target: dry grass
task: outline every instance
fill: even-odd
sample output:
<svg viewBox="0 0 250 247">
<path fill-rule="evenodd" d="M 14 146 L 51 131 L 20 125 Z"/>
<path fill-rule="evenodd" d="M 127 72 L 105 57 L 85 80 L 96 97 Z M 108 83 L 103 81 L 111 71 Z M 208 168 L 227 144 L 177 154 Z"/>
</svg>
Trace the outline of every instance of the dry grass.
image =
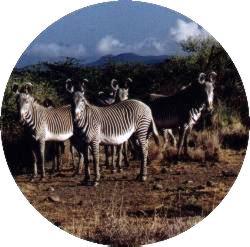
<svg viewBox="0 0 250 247">
<path fill-rule="evenodd" d="M 62 176 L 51 177 L 47 181 L 30 183 L 27 175 L 16 177 L 16 181 L 27 198 L 36 209 L 56 226 L 80 238 L 98 243 L 116 246 L 135 246 L 152 243 L 170 238 L 187 230 L 201 220 L 213 210 L 225 196 L 236 177 L 231 175 L 227 176 L 223 174 L 238 174 L 244 156 L 243 152 L 228 150 L 222 150 L 225 158 L 215 166 L 208 162 L 206 166 L 193 165 L 189 162 L 180 161 L 177 165 L 163 166 L 158 160 L 153 162 L 148 168 L 148 180 L 144 183 L 136 182 L 135 178 L 139 171 L 138 167 L 139 161 L 133 161 L 128 169 L 124 169 L 122 174 L 111 174 L 107 168 L 102 171 L 102 178 L 98 187 L 80 186 L 82 176 L 72 177 L 72 171 L 64 168 Z"/>
<path fill-rule="evenodd" d="M 249 130 L 244 126 L 240 123 L 237 123 L 224 128 L 220 131 L 220 137 L 222 145 L 225 148 L 230 148 L 240 150 L 238 149 L 246 148 L 248 143 L 249 134 Z"/>
<path fill-rule="evenodd" d="M 223 148 L 228 148 L 235 149 L 239 150 L 247 147 L 249 134 L 249 125 L 248 128 L 246 122 L 244 126 L 243 121 L 239 113 L 235 111 L 233 113 L 231 110 L 219 105 L 216 112 L 213 114 L 212 123 L 213 129 L 217 131 L 219 136 L 219 138 Z"/>
<path fill-rule="evenodd" d="M 159 146 L 156 145 L 154 141 L 150 141 L 149 144 L 148 158 L 150 162 L 154 160 L 161 160 L 163 158 L 162 153 Z"/>
<path fill-rule="evenodd" d="M 243 148 L 242 152 L 230 149 L 224 149 L 223 142 L 227 134 L 231 136 L 235 132 L 237 136 L 241 133 L 248 137 L 247 131 L 240 124 L 236 124 L 219 131 L 215 129 L 198 132 L 194 131 L 190 134 L 188 155 L 183 155 L 178 164 L 174 165 L 169 162 L 175 160 L 177 151 L 175 147 L 169 146 L 162 153 L 151 139 L 149 149 L 149 159 L 151 163 L 148 167 L 148 179 L 144 184 L 134 180 L 139 173 L 140 161 L 131 161 L 129 168 L 124 169 L 122 173 L 112 174 L 109 169 L 102 169 L 102 178 L 98 187 L 80 186 L 82 176 L 72 177 L 71 165 L 68 157 L 63 157 L 63 167 L 62 176 L 51 177 L 48 181 L 29 184 L 27 176 L 18 176 L 16 179 L 21 189 L 33 206 L 55 225 L 68 232 L 80 238 L 98 243 L 116 246 L 136 246 L 152 243 L 170 238 L 187 230 L 201 220 L 213 210 L 225 196 L 232 185 L 240 169 L 245 152 Z M 104 157 L 102 152 L 100 163 L 104 165 Z M 53 190 L 54 200 L 49 199 Z M 91 166 L 91 173 L 93 176 L 93 166 Z M 198 162 L 194 166 L 193 162 Z"/>
<path fill-rule="evenodd" d="M 158 215 L 156 210 L 152 215 L 143 217 L 139 216 L 129 216 L 126 207 L 123 206 L 123 198 L 115 189 L 111 196 L 109 207 L 106 207 L 100 204 L 97 204 L 93 201 L 89 201 L 91 208 L 79 208 L 78 205 L 72 208 L 70 213 L 73 217 L 70 224 L 66 226 L 61 226 L 62 229 L 78 237 L 97 243 L 105 244 L 113 246 L 139 246 L 143 244 L 149 244 L 168 239 L 175 236 L 180 233 L 184 232 L 203 219 L 203 216 L 187 217 L 177 217 L 169 218 L 166 216 Z M 61 215 L 54 215 L 52 218 L 55 219 L 65 216 L 70 211 L 61 211 Z M 86 215 L 86 209 L 88 212 L 88 217 L 82 217 L 82 215 Z M 58 224 L 58 221 L 54 220 L 54 224 Z M 51 213 L 48 217 L 51 218 Z"/>
<path fill-rule="evenodd" d="M 222 154 L 221 150 L 221 146 L 218 133 L 215 131 L 208 131 L 206 130 L 201 132 L 197 132 L 193 131 L 190 136 L 189 139 L 189 144 L 188 153 L 180 157 L 186 161 L 202 162 L 211 161 L 216 162 L 220 161 Z M 177 150 L 178 149 L 170 146 L 164 151 L 164 159 L 168 161 L 171 161 L 176 160 Z"/>
</svg>

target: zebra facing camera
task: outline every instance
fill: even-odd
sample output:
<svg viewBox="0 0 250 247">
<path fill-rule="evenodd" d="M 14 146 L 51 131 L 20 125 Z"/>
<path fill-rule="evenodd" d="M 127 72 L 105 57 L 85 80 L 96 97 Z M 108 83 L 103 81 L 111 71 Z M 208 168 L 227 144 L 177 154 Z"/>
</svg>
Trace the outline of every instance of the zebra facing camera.
<svg viewBox="0 0 250 247">
<path fill-rule="evenodd" d="M 38 211 L 51 222 L 65 231 L 83 239 L 97 243 L 119 246 L 137 246 L 161 241 L 178 235 L 206 217 L 220 204 L 235 181 L 241 168 L 247 148 L 249 133 L 249 114 L 248 103 L 241 77 L 224 48 L 201 26 L 184 16 L 169 9 L 141 2 L 121 1 L 95 5 L 72 13 L 54 23 L 39 35 L 25 51 L 18 61 L 9 78 L 2 105 L 2 142 L 7 164 L 20 190 Z"/>
</svg>

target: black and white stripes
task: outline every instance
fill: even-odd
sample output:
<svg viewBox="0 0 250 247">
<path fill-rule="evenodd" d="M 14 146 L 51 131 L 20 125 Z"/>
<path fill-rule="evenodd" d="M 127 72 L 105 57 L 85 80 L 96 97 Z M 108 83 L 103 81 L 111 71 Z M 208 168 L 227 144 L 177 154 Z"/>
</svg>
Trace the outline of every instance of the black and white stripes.
<svg viewBox="0 0 250 247">
<path fill-rule="evenodd" d="M 73 105 L 74 119 L 76 124 L 76 128 L 79 129 L 78 133 L 79 141 L 83 141 L 86 145 L 90 145 L 93 151 L 95 172 L 95 184 L 99 181 L 100 177 L 99 168 L 99 144 L 119 145 L 128 140 L 132 135 L 136 136 L 140 144 L 142 156 L 141 169 L 139 177 L 142 181 L 146 180 L 147 174 L 146 163 L 147 165 L 148 143 L 149 130 L 153 130 L 153 134 L 158 144 L 158 134 L 155 126 L 150 108 L 142 102 L 135 100 L 126 100 L 110 106 L 104 107 L 99 107 L 89 104 L 84 95 L 84 90 L 80 90 L 84 86 L 79 87 L 80 89 L 75 91 L 75 89 L 73 85 L 66 84 L 66 88 L 73 95 Z M 85 180 L 89 180 L 89 173 L 85 174 Z M 85 171 L 88 171 L 87 167 Z"/>
<path fill-rule="evenodd" d="M 70 138 L 73 134 L 73 121 L 71 113 L 71 105 L 54 108 L 47 108 L 41 105 L 35 100 L 31 94 L 32 88 L 32 83 L 27 83 L 21 87 L 19 92 L 18 87 L 15 83 L 12 89 L 14 93 L 15 91 L 18 110 L 20 117 L 20 121 L 25 127 L 29 129 L 32 136 L 34 142 L 32 151 L 34 156 L 34 171 L 33 176 L 36 177 L 37 175 L 37 162 L 41 163 L 41 173 L 42 179 L 45 175 L 44 161 L 45 145 L 45 141 L 64 141 Z"/>
</svg>

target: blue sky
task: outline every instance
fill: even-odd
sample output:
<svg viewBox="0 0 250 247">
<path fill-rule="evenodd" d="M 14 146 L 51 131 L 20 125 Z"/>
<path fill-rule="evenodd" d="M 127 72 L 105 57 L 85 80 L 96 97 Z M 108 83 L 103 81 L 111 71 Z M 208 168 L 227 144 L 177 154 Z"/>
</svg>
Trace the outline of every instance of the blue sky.
<svg viewBox="0 0 250 247">
<path fill-rule="evenodd" d="M 205 30 L 188 18 L 172 10 L 155 5 L 124 0 L 117 2 L 112 2 L 90 6 L 76 11 L 58 20 L 41 33 L 30 45 L 24 53 L 19 61 L 19 66 L 35 63 L 39 61 L 54 60 L 64 57 L 74 57 L 83 60 L 94 60 L 104 55 L 126 53 L 130 52 L 142 55 L 173 55 L 181 52 L 179 42 L 193 36 L 205 37 L 208 35 Z"/>
</svg>

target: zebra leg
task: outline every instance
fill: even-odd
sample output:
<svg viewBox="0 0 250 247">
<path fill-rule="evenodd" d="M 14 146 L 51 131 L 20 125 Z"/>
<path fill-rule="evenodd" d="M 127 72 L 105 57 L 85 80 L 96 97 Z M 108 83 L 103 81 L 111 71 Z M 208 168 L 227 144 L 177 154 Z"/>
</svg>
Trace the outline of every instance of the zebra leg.
<svg viewBox="0 0 250 247">
<path fill-rule="evenodd" d="M 84 163 L 84 183 L 87 183 L 90 179 L 89 161 L 89 157 L 88 153 L 89 147 L 87 144 L 85 144 L 83 149 Z M 80 153 L 79 158 L 79 162 L 80 164 L 81 155 Z"/>
<path fill-rule="evenodd" d="M 31 178 L 31 182 L 35 180 L 34 179 L 38 176 L 37 168 L 38 156 L 37 143 L 34 143 L 33 146 L 32 150 L 33 162 L 33 174 Z"/>
<path fill-rule="evenodd" d="M 71 139 L 70 141 L 70 151 L 72 164 L 73 172 L 75 169 L 74 154 L 74 149 Z"/>
<path fill-rule="evenodd" d="M 112 171 L 111 169 L 112 173 L 116 173 L 116 166 L 115 162 L 116 152 L 116 146 L 112 145 L 113 146 L 109 146 L 111 147 L 112 161 L 112 169 L 111 167 Z"/>
<path fill-rule="evenodd" d="M 141 153 L 141 162 L 140 173 L 137 178 L 138 180 L 143 182 L 146 181 L 147 177 L 147 167 L 148 149 L 148 139 L 146 138 L 147 132 L 146 134 L 145 129 L 142 130 L 142 131 L 138 133 L 138 140 L 140 145 Z"/>
<path fill-rule="evenodd" d="M 95 175 L 94 182 L 94 186 L 98 185 L 98 183 L 100 179 L 100 175 L 99 160 L 99 143 L 98 141 L 94 141 L 91 146 L 92 148 L 93 155 L 94 171 Z"/>
<path fill-rule="evenodd" d="M 146 140 L 144 144 L 143 141 L 141 145 L 142 156 L 141 163 L 140 178 L 139 176 L 140 181 L 144 182 L 145 180 L 146 182 L 147 176 L 147 166 L 148 150 L 148 140 Z"/>
<path fill-rule="evenodd" d="M 65 152 L 65 146 L 64 142 L 59 142 L 58 145 L 58 171 L 60 172 L 62 164 L 62 156 Z"/>
<path fill-rule="evenodd" d="M 82 169 L 81 163 L 83 159 L 83 155 L 79 152 L 78 156 L 79 155 L 78 165 L 77 170 L 78 171 L 76 171 L 78 175 L 81 174 L 81 167 Z M 89 169 L 88 172 L 89 174 Z"/>
<path fill-rule="evenodd" d="M 45 161 L 44 157 L 45 153 L 45 141 L 40 141 L 40 155 L 41 171 L 41 180 L 43 180 L 44 179 L 46 174 L 45 173 Z"/>
<path fill-rule="evenodd" d="M 178 144 L 177 159 L 178 160 L 180 156 L 182 150 L 185 137 L 188 127 L 186 126 L 184 126 L 180 128 L 179 142 Z"/>
<path fill-rule="evenodd" d="M 191 131 L 191 128 L 188 128 L 186 132 L 186 134 L 184 140 L 184 154 L 187 155 L 188 153 L 188 137 Z"/>
<path fill-rule="evenodd" d="M 56 168 L 57 172 L 60 172 L 60 162 L 61 164 L 60 160 L 61 154 L 59 145 L 61 145 L 59 143 L 55 143 L 55 148 L 56 154 L 55 152 L 56 156 L 55 156 L 57 161 L 56 162 Z"/>
<path fill-rule="evenodd" d="M 53 146 L 50 148 L 50 150 L 53 154 L 52 161 L 52 165 L 51 174 L 54 174 L 56 171 L 56 160 L 57 156 L 56 151 L 56 143 L 54 143 L 50 144 Z M 46 146 L 48 144 L 47 142 Z"/>
<path fill-rule="evenodd" d="M 125 142 L 121 145 L 123 145 L 123 149 L 124 161 L 126 167 L 129 167 L 128 154 L 128 141 Z"/>
<path fill-rule="evenodd" d="M 173 134 L 172 129 L 168 129 L 168 134 L 171 139 L 171 141 L 173 146 L 176 147 L 176 140 L 174 135 Z"/>
<path fill-rule="evenodd" d="M 121 166 L 122 160 L 122 156 L 123 144 L 117 146 L 118 158 L 117 160 L 118 172 L 122 172 L 122 164 Z"/>
<path fill-rule="evenodd" d="M 163 149 L 166 149 L 168 142 L 168 129 L 164 129 L 163 132 L 163 136 L 164 142 Z"/>
<path fill-rule="evenodd" d="M 109 168 L 109 145 L 105 145 L 104 147 L 105 157 L 105 164 L 106 168 Z"/>
<path fill-rule="evenodd" d="M 132 154 L 132 160 L 137 160 L 139 159 L 138 154 L 138 147 L 139 147 L 137 143 L 137 139 L 133 136 L 129 139 L 129 142 L 130 150 Z"/>
</svg>

